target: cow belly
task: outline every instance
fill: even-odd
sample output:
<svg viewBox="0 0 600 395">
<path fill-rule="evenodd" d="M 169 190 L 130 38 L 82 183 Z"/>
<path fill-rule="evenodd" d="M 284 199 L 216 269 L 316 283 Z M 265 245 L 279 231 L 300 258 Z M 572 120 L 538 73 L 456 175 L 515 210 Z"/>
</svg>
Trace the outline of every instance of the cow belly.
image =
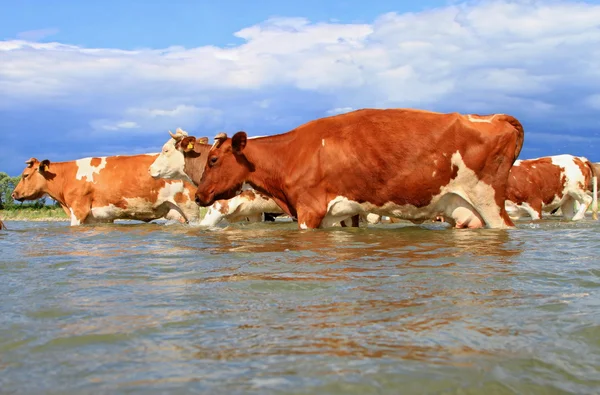
<svg viewBox="0 0 600 395">
<path fill-rule="evenodd" d="M 370 213 L 399 218 L 419 223 L 441 216 L 457 227 L 479 228 L 486 225 L 495 228 L 503 228 L 507 227 L 500 214 L 502 209 L 495 203 L 495 191 L 491 186 L 481 181 L 474 172 L 465 165 L 460 154 L 456 152 L 452 157 L 451 164 L 458 168 L 457 176 L 446 185 L 440 188 L 440 192 L 432 197 L 428 205 L 419 207 L 411 204 L 405 204 L 401 205 L 393 202 L 394 196 L 390 196 L 390 201 L 380 206 L 368 201 L 359 203 L 341 195 L 334 198 L 328 204 L 326 214 L 321 223 L 321 227 L 328 227 L 335 223 L 357 214 L 365 214 Z"/>
<path fill-rule="evenodd" d="M 156 207 L 150 202 L 144 199 L 138 198 L 131 199 L 126 199 L 126 207 L 124 208 L 110 204 L 106 206 L 92 207 L 91 214 L 85 222 L 109 222 L 118 219 L 130 219 L 135 220 L 148 221 L 164 217 L 170 212 L 170 207 L 165 204 L 160 205 Z M 177 220 L 178 218 L 169 218 Z M 170 215 L 173 217 L 177 215 Z"/>
</svg>

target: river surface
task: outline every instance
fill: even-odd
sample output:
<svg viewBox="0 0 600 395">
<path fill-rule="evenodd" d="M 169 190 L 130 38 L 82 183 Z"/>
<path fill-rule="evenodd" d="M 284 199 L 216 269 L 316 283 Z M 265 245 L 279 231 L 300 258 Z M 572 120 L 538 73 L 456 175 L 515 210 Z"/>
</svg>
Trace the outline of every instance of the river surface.
<svg viewBox="0 0 600 395">
<path fill-rule="evenodd" d="M 399 224 L 370 226 L 366 228 L 299 231 L 294 223 L 241 224 L 210 231 L 177 224 L 131 224 L 71 227 L 65 222 L 6 222 L 9 230 L 0 232 L 0 393 L 14 394 L 189 394 L 600 394 L 600 223 L 589 218 L 576 224 L 553 219 L 533 223 L 521 221 L 514 230 L 452 230 L 439 223 L 421 226 Z"/>
</svg>

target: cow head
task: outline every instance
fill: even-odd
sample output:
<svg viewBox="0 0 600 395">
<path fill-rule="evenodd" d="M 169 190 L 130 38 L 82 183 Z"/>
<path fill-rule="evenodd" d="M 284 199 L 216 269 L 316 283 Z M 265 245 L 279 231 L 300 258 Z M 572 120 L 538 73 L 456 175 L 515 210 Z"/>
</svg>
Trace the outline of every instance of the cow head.
<svg viewBox="0 0 600 395">
<path fill-rule="evenodd" d="M 202 177 L 195 195 L 197 204 L 204 206 L 211 205 L 214 201 L 222 199 L 230 199 L 240 192 L 244 183 L 253 169 L 253 167 L 246 158 L 244 154 L 244 150 L 247 142 L 247 136 L 245 132 L 239 131 L 230 140 L 225 133 L 221 133 L 216 136 L 213 146 L 209 152 L 207 162 Z"/>
<path fill-rule="evenodd" d="M 150 175 L 154 178 L 181 179 L 191 181 L 189 177 L 185 172 L 185 159 L 186 155 L 192 155 L 194 151 L 196 143 L 208 144 L 208 138 L 205 137 L 198 139 L 192 136 L 188 136 L 188 133 L 178 128 L 174 134 L 169 131 L 171 139 L 164 144 L 160 154 L 151 165 L 148 170 Z"/>
<path fill-rule="evenodd" d="M 35 158 L 31 158 L 25 162 L 27 165 L 22 174 L 20 180 L 12 194 L 12 198 L 19 201 L 30 200 L 35 200 L 44 196 L 47 192 L 47 184 L 48 180 L 53 178 L 54 174 L 50 172 L 50 161 L 46 159 L 40 162 Z"/>
</svg>

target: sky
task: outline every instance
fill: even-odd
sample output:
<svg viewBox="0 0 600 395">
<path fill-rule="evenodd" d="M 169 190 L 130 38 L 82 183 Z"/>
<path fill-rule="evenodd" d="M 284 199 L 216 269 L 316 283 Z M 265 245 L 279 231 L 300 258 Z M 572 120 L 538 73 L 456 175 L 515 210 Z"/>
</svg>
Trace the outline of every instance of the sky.
<svg viewBox="0 0 600 395">
<path fill-rule="evenodd" d="M 305 0 L 301 2 L 267 1 L 116 0 L 92 1 L 0 1 L 0 170 L 18 176 L 31 156 L 56 162 L 94 156 L 158 152 L 178 126 L 198 137 L 245 130 L 250 136 L 283 133 L 313 119 L 363 108 L 417 108 L 435 111 L 484 114 L 505 113 L 516 116 L 525 127 L 525 143 L 520 159 L 568 153 L 600 162 L 600 1 L 545 0 L 447 1 L 432 0 L 404 1 Z"/>
</svg>

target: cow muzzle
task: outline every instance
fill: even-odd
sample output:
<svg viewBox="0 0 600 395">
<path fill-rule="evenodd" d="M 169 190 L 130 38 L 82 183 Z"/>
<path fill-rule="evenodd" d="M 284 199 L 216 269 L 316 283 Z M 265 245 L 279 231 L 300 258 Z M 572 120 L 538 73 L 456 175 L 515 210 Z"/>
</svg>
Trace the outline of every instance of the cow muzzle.
<svg viewBox="0 0 600 395">
<path fill-rule="evenodd" d="M 199 206 L 203 207 L 210 206 L 213 202 L 213 193 L 202 193 L 198 190 L 195 194 L 195 203 Z"/>
<path fill-rule="evenodd" d="M 157 170 L 156 172 L 151 166 L 149 169 L 148 167 L 148 173 L 152 178 L 156 179 L 160 178 L 160 174 Z"/>
</svg>

